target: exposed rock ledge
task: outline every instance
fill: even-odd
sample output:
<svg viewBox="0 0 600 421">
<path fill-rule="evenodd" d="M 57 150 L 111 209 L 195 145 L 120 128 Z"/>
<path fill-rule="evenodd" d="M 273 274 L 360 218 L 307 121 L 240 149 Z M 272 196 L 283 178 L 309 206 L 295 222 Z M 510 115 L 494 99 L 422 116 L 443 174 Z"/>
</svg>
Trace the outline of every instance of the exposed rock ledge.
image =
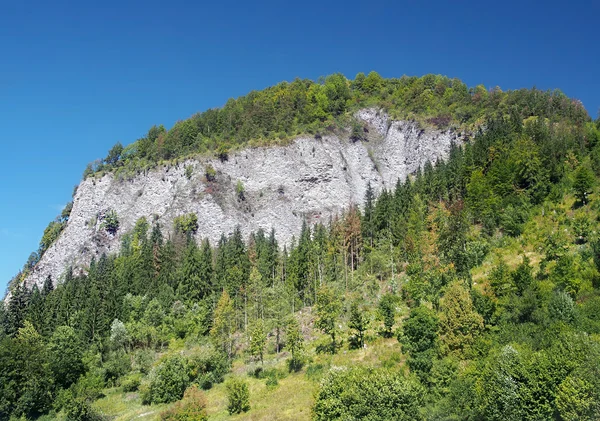
<svg viewBox="0 0 600 421">
<path fill-rule="evenodd" d="M 126 181 L 117 180 L 111 173 L 100 179 L 87 178 L 78 187 L 69 221 L 59 238 L 45 253 L 28 278 L 27 285 L 42 284 L 48 275 L 56 282 L 66 267 L 85 268 L 93 256 L 119 251 L 122 234 L 130 230 L 140 217 L 147 217 L 150 223 L 155 215 L 167 236 L 176 216 L 193 212 L 198 215 L 198 238 L 208 238 L 215 245 L 222 233 L 229 234 L 239 224 L 245 236 L 261 228 L 268 232 L 274 227 L 279 243 L 289 243 L 293 235 L 297 235 L 305 218 L 309 222 L 328 221 L 330 216 L 340 212 L 351 204 L 362 204 L 368 182 L 377 192 L 384 188 L 393 188 L 398 178 L 403 179 L 427 162 L 446 157 L 452 142 L 462 141 L 452 130 L 442 131 L 421 128 L 416 122 L 391 121 L 385 113 L 372 109 L 363 109 L 355 115 L 365 122 L 367 140 L 355 142 L 335 136 L 325 136 L 321 139 L 300 137 L 287 146 L 251 148 L 232 154 L 225 163 L 215 159 L 191 160 L 169 168 L 161 167 Z M 121 223 L 117 235 L 110 235 L 101 228 L 98 216 L 110 209 L 115 210 Z M 217 170 L 216 181 L 207 182 L 203 173 L 209 163 Z M 234 192 L 238 179 L 245 187 L 245 200 L 240 202 Z M 185 174 L 185 166 L 192 166 L 193 170 L 190 179 Z"/>
</svg>

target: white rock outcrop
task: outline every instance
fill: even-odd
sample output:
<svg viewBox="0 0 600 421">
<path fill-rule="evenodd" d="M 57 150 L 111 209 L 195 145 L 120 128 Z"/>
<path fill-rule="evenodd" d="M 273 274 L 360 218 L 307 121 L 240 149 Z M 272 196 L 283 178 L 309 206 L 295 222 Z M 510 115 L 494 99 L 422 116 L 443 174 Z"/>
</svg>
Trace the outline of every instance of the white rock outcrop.
<svg viewBox="0 0 600 421">
<path fill-rule="evenodd" d="M 208 238 L 214 246 L 222 233 L 231 233 L 238 224 L 245 235 L 262 228 L 268 232 L 274 227 L 279 243 L 288 243 L 300 230 L 303 220 L 313 223 L 320 221 L 327 222 L 330 216 L 339 213 L 353 203 L 361 206 L 369 181 L 377 193 L 383 188 L 393 188 L 398 178 L 403 179 L 428 161 L 446 157 L 452 143 L 463 141 L 451 130 L 443 131 L 421 128 L 416 122 L 392 121 L 385 113 L 366 108 L 355 115 L 364 121 L 366 140 L 353 142 L 348 137 L 326 136 L 320 139 L 301 137 L 286 146 L 251 148 L 231 154 L 225 163 L 215 159 L 190 160 L 171 167 L 159 167 L 129 180 L 118 180 L 111 173 L 99 179 L 89 178 L 82 182 L 76 192 L 69 221 L 58 239 L 46 252 L 27 279 L 27 285 L 42 284 L 49 274 L 56 283 L 67 266 L 85 269 L 93 256 L 119 251 L 122 234 L 132 229 L 139 217 L 146 217 L 150 223 L 155 219 L 160 223 L 165 235 L 169 235 L 175 216 L 194 212 L 198 215 L 198 238 Z M 121 226 L 115 235 L 108 234 L 101 226 L 102 215 L 109 209 L 116 211 Z M 210 164 L 217 170 L 216 181 L 207 183 L 204 169 Z M 245 200 L 239 201 L 235 191 L 238 180 L 242 182 L 245 190 Z M 192 166 L 191 178 L 186 176 L 186 166 Z"/>
</svg>

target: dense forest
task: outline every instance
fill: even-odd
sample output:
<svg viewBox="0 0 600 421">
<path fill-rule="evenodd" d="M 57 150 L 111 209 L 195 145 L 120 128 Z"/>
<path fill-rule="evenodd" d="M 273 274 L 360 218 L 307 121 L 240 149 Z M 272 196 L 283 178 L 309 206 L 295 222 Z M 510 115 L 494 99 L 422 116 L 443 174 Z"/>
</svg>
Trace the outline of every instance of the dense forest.
<svg viewBox="0 0 600 421">
<path fill-rule="evenodd" d="M 222 419 L 230 414 L 253 415 L 260 419 L 371 420 L 596 420 L 600 416 L 600 201 L 595 193 L 600 173 L 600 119 L 592 121 L 580 104 L 557 92 L 468 89 L 461 81 L 435 76 L 387 80 L 372 72 L 349 81 L 337 74 L 316 83 L 298 80 L 253 93 L 176 124 L 170 131 L 154 126 L 146 137 L 125 148 L 114 147 L 107 158 L 88 168 L 86 176 L 107 171 L 137 171 L 160 161 L 201 153 L 226 154 L 230 148 L 283 140 L 298 134 L 319 133 L 332 125 L 353 129 L 352 112 L 364 106 L 381 106 L 397 118 L 409 118 L 441 127 L 467 127 L 474 134 L 466 144 L 454 146 L 445 162 L 428 163 L 415 174 L 377 195 L 369 188 L 363 202 L 324 224 L 306 225 L 289 247 L 277 244 L 274 232 L 256 232 L 245 241 L 239 229 L 216 244 L 195 241 L 197 215 L 182 215 L 169 237 L 156 222 L 142 218 L 123 238 L 121 252 L 94 260 L 85 274 L 65 268 L 64 280 L 47 279 L 42 288 L 13 283 L 10 299 L 0 309 L 0 419 L 50 419 L 85 420 L 124 418 L 121 406 L 134 407 L 147 419 L 180 420 Z M 117 220 L 103 229 L 119 229 Z M 68 211 L 56 223 L 68 222 Z"/>
</svg>

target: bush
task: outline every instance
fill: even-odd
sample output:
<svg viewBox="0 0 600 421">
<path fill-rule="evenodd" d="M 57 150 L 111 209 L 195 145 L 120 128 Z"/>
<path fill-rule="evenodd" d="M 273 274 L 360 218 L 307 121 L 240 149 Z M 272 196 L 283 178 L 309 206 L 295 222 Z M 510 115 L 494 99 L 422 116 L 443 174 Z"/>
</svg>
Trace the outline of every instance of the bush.
<svg viewBox="0 0 600 421">
<path fill-rule="evenodd" d="M 216 177 L 216 171 L 212 165 L 210 164 L 208 164 L 205 170 L 205 176 L 207 181 L 211 182 L 215 181 Z"/>
<path fill-rule="evenodd" d="M 181 215 L 174 218 L 174 226 L 176 231 L 182 233 L 186 235 L 191 235 L 196 233 L 198 229 L 198 216 L 194 213 L 189 213 L 191 214 Z"/>
<path fill-rule="evenodd" d="M 358 367 L 350 369 L 338 368 L 331 370 L 321 383 L 320 389 L 317 393 L 313 410 L 313 420 L 329 420 L 367 419 L 374 421 L 394 420 L 403 421 L 423 419 L 419 409 L 423 404 L 424 389 L 419 384 L 403 377 L 401 374 L 390 372 L 386 370 L 379 370 Z"/>
<path fill-rule="evenodd" d="M 103 221 L 101 225 L 101 228 L 112 234 L 116 233 L 119 227 L 119 220 L 116 211 L 109 209 L 103 217 Z"/>
<path fill-rule="evenodd" d="M 187 165 L 185 168 L 185 175 L 188 180 L 190 180 L 192 176 L 193 172 L 193 166 L 191 165 Z"/>
<path fill-rule="evenodd" d="M 136 391 L 139 389 L 141 382 L 141 374 L 133 374 L 126 377 L 121 380 L 121 385 L 123 392 L 127 393 Z"/>
<path fill-rule="evenodd" d="M 241 180 L 238 180 L 236 184 L 236 194 L 238 198 L 240 201 L 244 201 L 245 199 L 245 188 Z"/>
<path fill-rule="evenodd" d="M 136 352 L 134 356 L 134 368 L 139 371 L 143 374 L 148 374 L 151 370 L 152 366 L 154 362 L 154 354 L 151 350 L 143 349 Z"/>
<path fill-rule="evenodd" d="M 228 401 L 228 410 L 229 414 L 237 414 L 248 411 L 250 409 L 249 396 L 249 389 L 247 384 L 244 380 L 235 378 L 228 381 L 226 385 Z"/>
<path fill-rule="evenodd" d="M 192 386 L 185 391 L 184 397 L 181 401 L 176 403 L 173 407 L 168 410 L 161 413 L 161 421 L 204 421 L 208 419 L 205 408 L 206 408 L 206 400 L 203 393 L 196 386 Z"/>
<path fill-rule="evenodd" d="M 149 382 L 142 392 L 142 398 L 144 403 L 167 403 L 176 401 L 182 398 L 185 390 L 189 383 L 189 378 L 185 359 L 179 355 L 173 355 L 165 358 L 149 375 Z"/>
<path fill-rule="evenodd" d="M 122 352 L 117 352 L 110 355 L 108 359 L 103 366 L 104 370 L 104 381 L 110 385 L 114 385 L 117 380 L 121 377 L 128 373 L 131 369 L 131 364 L 130 359 L 126 353 Z"/>
<path fill-rule="evenodd" d="M 206 348 L 192 355 L 188 359 L 188 372 L 191 381 L 199 385 L 202 389 L 206 390 L 211 388 L 215 384 L 221 383 L 224 379 L 224 375 L 228 372 L 230 365 L 226 356 L 213 348 Z"/>
</svg>

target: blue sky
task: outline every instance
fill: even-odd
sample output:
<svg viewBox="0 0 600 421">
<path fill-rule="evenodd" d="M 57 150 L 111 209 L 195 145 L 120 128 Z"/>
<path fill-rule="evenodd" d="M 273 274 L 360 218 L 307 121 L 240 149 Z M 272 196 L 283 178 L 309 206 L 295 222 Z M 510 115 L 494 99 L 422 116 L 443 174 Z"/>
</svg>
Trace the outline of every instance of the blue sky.
<svg viewBox="0 0 600 421">
<path fill-rule="evenodd" d="M 206 5 L 196 1 L 102 1 L 3 1 L 0 10 L 0 144 L 2 148 L 0 171 L 0 291 L 23 265 L 31 251 L 36 250 L 44 228 L 70 199 L 73 188 L 79 182 L 86 163 L 105 156 L 108 149 L 118 141 L 127 144 L 142 136 L 153 123 L 168 126 L 199 111 L 224 104 L 227 99 L 295 77 L 315 79 L 339 71 L 352 78 L 357 72 L 375 70 L 385 77 L 433 73 L 462 78 L 470 86 L 481 83 L 506 89 L 537 86 L 542 89 L 560 88 L 569 96 L 580 99 L 595 119 L 600 105 L 600 65 L 597 20 L 600 13 L 600 1 L 514 1 L 492 2 L 469 1 L 289 2 L 277 1 L 239 2 L 221 1 Z"/>
</svg>

